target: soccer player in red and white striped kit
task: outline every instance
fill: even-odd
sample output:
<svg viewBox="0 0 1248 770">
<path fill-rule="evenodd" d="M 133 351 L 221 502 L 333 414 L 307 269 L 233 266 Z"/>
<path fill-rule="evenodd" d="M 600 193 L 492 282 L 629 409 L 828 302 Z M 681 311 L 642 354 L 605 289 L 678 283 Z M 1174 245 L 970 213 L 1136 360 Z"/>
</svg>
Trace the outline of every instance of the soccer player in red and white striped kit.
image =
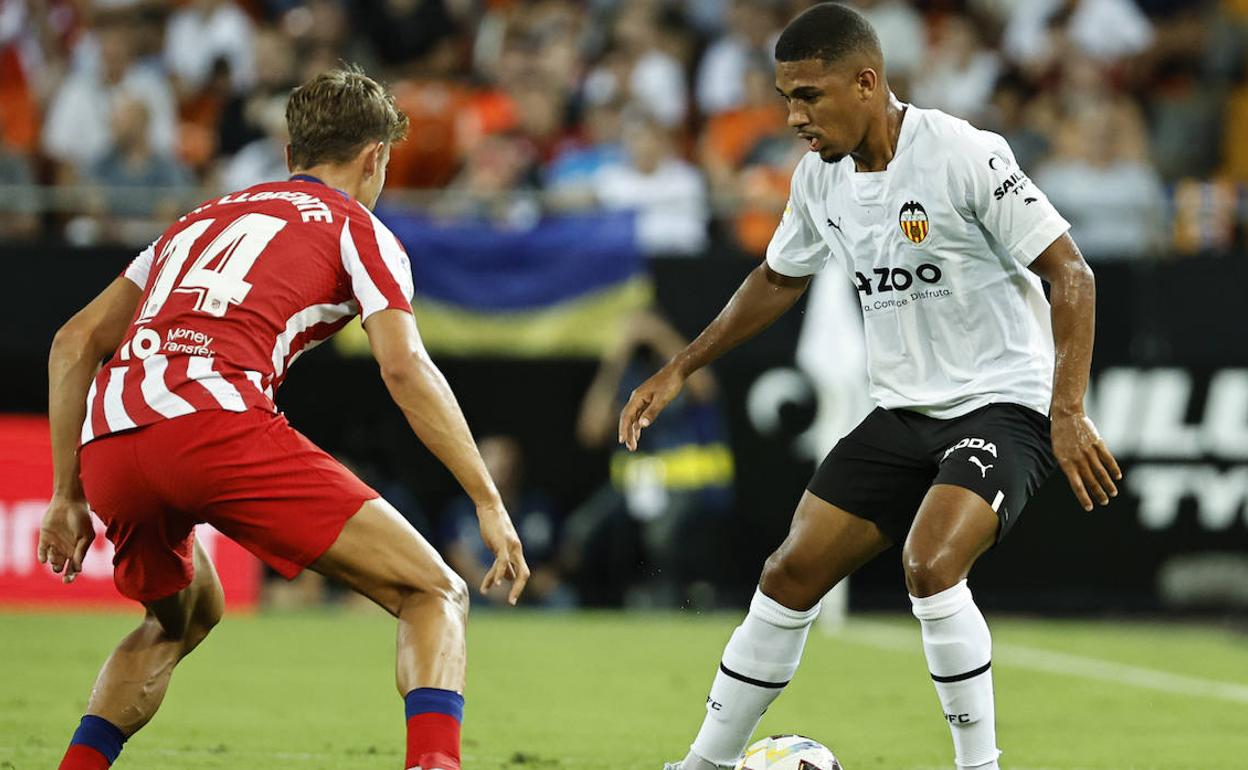
<svg viewBox="0 0 1248 770">
<path fill-rule="evenodd" d="M 94 535 L 88 509 L 98 514 L 115 549 L 115 583 L 122 594 L 145 605 L 146 617 L 117 647 L 99 674 L 60 770 L 104 770 L 116 759 L 125 741 L 154 717 L 176 664 L 202 641 L 223 614 L 223 594 L 214 567 L 194 538 L 193 526 L 207 521 L 289 579 L 307 567 L 341 581 L 398 618 L 397 686 L 405 701 L 408 733 L 405 769 L 459 770 L 468 589 L 437 553 L 383 498 L 291 427 L 274 406 L 273 396 L 295 359 L 359 315 L 388 390 L 418 436 L 452 472 L 476 505 L 483 538 L 497 558 L 481 590 L 510 579 L 513 605 L 529 575 L 518 537 L 451 391 L 423 347 L 411 311 L 412 279 L 407 256 L 393 235 L 371 212 L 383 186 L 391 143 L 404 138 L 408 122 L 385 89 L 354 67 L 325 72 L 293 91 L 288 106 L 290 180 L 260 185 L 207 202 L 177 221 L 108 287 L 59 331 L 51 348 L 49 405 L 55 470 L 53 498 L 42 523 L 37 557 L 72 582 Z"/>
</svg>

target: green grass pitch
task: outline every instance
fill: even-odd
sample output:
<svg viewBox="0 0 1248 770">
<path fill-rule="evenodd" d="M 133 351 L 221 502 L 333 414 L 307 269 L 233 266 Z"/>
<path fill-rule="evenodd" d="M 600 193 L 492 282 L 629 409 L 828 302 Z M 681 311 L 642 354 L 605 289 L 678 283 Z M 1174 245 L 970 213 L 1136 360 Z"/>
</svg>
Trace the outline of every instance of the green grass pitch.
<svg viewBox="0 0 1248 770">
<path fill-rule="evenodd" d="M 506 769 L 654 770 L 681 756 L 700 722 L 705 695 L 723 645 L 739 615 L 477 613 L 469 625 L 470 666 L 464 744 L 465 770 Z M 1248 638 L 1228 631 L 1180 625 L 995 619 L 994 663 L 1003 767 L 1009 770 L 1227 770 L 1248 768 Z M 327 612 L 229 617 L 178 670 L 165 704 L 151 725 L 130 741 L 116 767 L 179 770 L 210 768 L 320 769 L 401 768 L 403 737 L 402 705 L 392 682 L 393 623 L 380 612 Z M 840 635 L 812 633 L 801 672 L 765 717 L 760 732 L 800 732 L 832 746 L 848 770 L 920 770 L 952 768 L 952 748 L 923 661 L 915 621 L 891 616 L 854 618 Z M 90 682 L 111 647 L 135 622 L 135 616 L 0 614 L 0 769 L 54 769 L 85 702 Z"/>
</svg>

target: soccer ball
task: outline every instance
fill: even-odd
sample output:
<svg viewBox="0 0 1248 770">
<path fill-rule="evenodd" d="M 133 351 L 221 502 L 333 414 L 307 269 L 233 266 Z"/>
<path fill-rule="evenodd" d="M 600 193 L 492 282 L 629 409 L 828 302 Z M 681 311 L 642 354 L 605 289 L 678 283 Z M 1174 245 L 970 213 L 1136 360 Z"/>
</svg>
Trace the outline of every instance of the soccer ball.
<svg viewBox="0 0 1248 770">
<path fill-rule="evenodd" d="M 760 740 L 747 748 L 743 758 L 738 763 L 735 770 L 842 770 L 842 766 L 831 751 L 817 741 L 798 735 L 777 735 Z"/>
</svg>

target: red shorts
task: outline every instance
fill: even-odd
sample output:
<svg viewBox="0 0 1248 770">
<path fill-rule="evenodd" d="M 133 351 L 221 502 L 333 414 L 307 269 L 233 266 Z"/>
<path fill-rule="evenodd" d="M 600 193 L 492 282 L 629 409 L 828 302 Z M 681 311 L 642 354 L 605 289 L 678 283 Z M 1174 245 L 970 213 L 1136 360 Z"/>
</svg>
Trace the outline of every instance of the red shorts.
<svg viewBox="0 0 1248 770">
<path fill-rule="evenodd" d="M 240 544 L 285 577 L 292 578 L 331 547 L 347 521 L 366 501 L 380 496 L 330 456 L 292 428 L 284 417 L 256 409 L 241 413 L 218 411 L 199 412 L 91 441 L 81 449 L 81 477 L 90 507 L 107 526 L 106 535 L 115 546 L 114 581 L 121 594 L 139 601 L 151 601 L 174 594 L 189 585 L 193 575 L 193 526 L 204 521 Z"/>
</svg>

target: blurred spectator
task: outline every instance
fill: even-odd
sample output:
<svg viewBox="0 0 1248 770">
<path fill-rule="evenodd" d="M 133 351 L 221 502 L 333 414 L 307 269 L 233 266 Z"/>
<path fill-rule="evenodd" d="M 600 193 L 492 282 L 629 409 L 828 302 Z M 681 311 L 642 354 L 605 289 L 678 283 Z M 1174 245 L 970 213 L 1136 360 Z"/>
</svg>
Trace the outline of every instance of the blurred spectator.
<svg viewBox="0 0 1248 770">
<path fill-rule="evenodd" d="M 165 31 L 164 60 L 169 71 L 174 76 L 182 95 L 194 94 L 206 83 L 218 61 L 224 61 L 230 74 L 233 90 L 243 92 L 254 82 L 253 25 L 246 13 L 232 0 L 191 0 L 171 15 Z"/>
<path fill-rule="evenodd" d="M 717 387 L 708 369 L 691 375 L 683 392 L 667 406 L 661 419 L 643 432 L 636 453 L 614 444 L 618 413 L 630 392 L 684 346 L 686 340 L 657 313 L 647 309 L 627 321 L 619 344 L 606 354 L 582 404 L 577 430 L 580 443 L 591 450 L 612 446 L 611 480 L 567 519 L 561 557 L 585 604 L 673 606 L 688 600 L 691 585 L 701 576 L 690 571 L 715 562 L 708 554 L 694 553 L 700 548 L 716 549 L 710 521 L 727 512 L 732 502 L 733 462 L 716 396 Z"/>
<path fill-rule="evenodd" d="M 37 211 L 37 202 L 32 197 L 30 191 L 15 189 L 33 184 L 34 180 L 30 163 L 23 157 L 5 149 L 3 142 L 0 142 L 0 240 L 15 240 L 31 238 L 36 235 L 38 226 Z"/>
<path fill-rule="evenodd" d="M 750 63 L 744 75 L 746 100 L 740 107 L 717 114 L 707 122 L 699 149 L 699 158 L 708 175 L 710 186 L 735 213 L 732 222 L 735 238 L 745 252 L 761 256 L 774 231 L 788 196 L 790 175 L 804 148 L 795 140 L 792 130 L 787 126 L 786 109 L 774 90 L 772 66 L 768 59 L 758 58 Z"/>
<path fill-rule="evenodd" d="M 220 185 L 227 190 L 239 190 L 257 184 L 285 179 L 289 176 L 285 153 L 285 148 L 290 139 L 285 118 L 286 94 L 269 96 L 265 101 L 256 101 L 249 104 L 250 120 L 266 132 L 263 136 L 247 144 L 222 166 Z"/>
<path fill-rule="evenodd" d="M 217 143 L 222 114 L 232 95 L 229 67 L 224 60 L 217 60 L 205 84 L 194 94 L 183 99 L 179 108 L 179 154 L 182 160 L 198 173 L 206 173 L 217 153 Z"/>
<path fill-rule="evenodd" d="M 557 194 L 569 194 L 584 193 L 586 197 L 592 197 L 594 180 L 598 172 L 604 168 L 623 164 L 626 159 L 621 141 L 622 133 L 622 108 L 620 102 L 612 101 L 588 106 L 583 119 L 584 137 L 580 143 L 566 146 L 551 161 L 544 170 L 544 182 L 547 188 Z"/>
<path fill-rule="evenodd" d="M 23 45 L 26 36 L 31 34 L 34 20 L 30 17 L 25 0 L 4 0 L 0 5 L 0 146 L 24 153 L 30 153 L 35 149 L 39 123 L 36 85 L 28 74 L 39 65 L 37 46 Z"/>
<path fill-rule="evenodd" d="M 566 147 L 574 146 L 577 140 L 565 130 L 565 119 L 567 112 L 567 93 L 550 88 L 541 83 L 529 82 L 511 89 L 511 95 L 516 111 L 516 127 L 519 133 L 531 145 L 533 156 L 539 165 L 544 165 Z"/>
<path fill-rule="evenodd" d="M 874 27 L 880 40 L 886 63 L 886 70 L 890 87 L 904 100 L 910 100 L 912 80 L 926 63 L 926 36 L 923 20 L 912 4 L 901 0 L 859 0 L 853 3 Z"/>
<path fill-rule="evenodd" d="M 264 137 L 268 132 L 261 120 L 264 115 L 264 106 L 277 96 L 283 96 L 296 85 L 296 65 L 294 48 L 286 36 L 274 30 L 261 30 L 254 37 L 255 84 L 245 92 L 233 94 L 222 108 L 218 126 L 218 140 L 220 152 L 225 155 L 232 155 L 251 142 Z"/>
<path fill-rule="evenodd" d="M 987 110 L 1001 70 L 1000 58 L 996 52 L 985 47 L 974 25 L 968 17 L 952 14 L 944 19 L 923 71 L 915 77 L 912 91 L 914 103 L 921 107 L 936 108 L 978 124 Z"/>
<path fill-rule="evenodd" d="M 584 85 L 585 96 L 591 102 L 602 102 L 621 97 L 636 101 L 665 126 L 673 127 L 683 123 L 687 112 L 687 101 L 685 75 L 679 59 L 658 45 L 663 36 L 660 26 L 660 7 L 652 0 L 639 0 L 620 5 L 613 27 L 614 37 L 613 45 L 596 68 L 591 71 Z"/>
<path fill-rule="evenodd" d="M 1002 48 L 1005 54 L 1032 72 L 1042 72 L 1057 63 L 1073 49 L 1102 62 L 1110 62 L 1143 52 L 1154 39 L 1153 25 L 1132 0 L 1029 0 L 1015 4 L 1004 33 Z"/>
<path fill-rule="evenodd" d="M 1248 185 L 1248 141 L 1244 141 L 1244 131 L 1248 124 L 1248 63 L 1244 64 L 1238 83 L 1228 97 L 1223 120 L 1222 141 L 1222 174 L 1230 179 L 1242 184 Z"/>
<path fill-rule="evenodd" d="M 456 32 L 456 24 L 447 3 L 442 0 L 359 0 L 353 7 L 358 30 L 366 36 L 381 64 L 387 68 L 403 65 L 426 56 Z"/>
<path fill-rule="evenodd" d="M 727 13 L 727 30 L 723 35 L 709 45 L 698 68 L 696 86 L 697 105 L 704 116 L 710 116 L 741 106 L 746 99 L 746 75 L 754 60 L 763 59 L 770 65 L 771 53 L 778 32 L 772 4 L 755 0 L 731 0 Z"/>
<path fill-rule="evenodd" d="M 532 572 L 524 596 L 524 602 L 549 607 L 570 607 L 576 602 L 572 591 L 564 585 L 556 564 L 559 530 L 559 520 L 549 499 L 544 494 L 526 486 L 523 450 L 515 439 L 507 436 L 491 436 L 480 439 L 479 448 L 482 459 L 495 483 L 523 544 L 525 559 Z M 450 566 L 474 589 L 479 586 L 494 563 L 494 555 L 482 540 L 475 506 L 470 499 L 461 495 L 455 498 L 442 515 L 443 548 Z M 505 604 L 509 586 L 504 584 L 494 588 L 484 598 L 492 604 Z"/>
<path fill-rule="evenodd" d="M 632 115 L 625 123 L 623 138 L 628 162 L 603 167 L 596 176 L 594 184 L 596 198 L 605 208 L 635 210 L 637 214 L 637 236 L 642 249 L 649 254 L 698 256 L 706 246 L 709 214 L 704 183 L 699 170 L 674 154 L 670 135 L 659 122 L 644 115 Z"/>
<path fill-rule="evenodd" d="M 387 184 L 394 189 L 435 188 L 444 186 L 453 179 L 460 163 L 461 129 L 471 96 L 464 87 L 448 80 L 435 77 L 419 77 L 397 82 L 393 86 L 397 106 L 409 117 L 409 131 L 406 139 L 392 147 Z"/>
<path fill-rule="evenodd" d="M 1178 182 L 1174 190 L 1174 248 L 1180 255 L 1187 256 L 1202 254 L 1226 254 L 1233 246 L 1236 233 L 1237 217 L 1241 208 L 1240 193 L 1232 184 L 1224 180 L 1209 181 L 1186 179 Z"/>
<path fill-rule="evenodd" d="M 137 65 L 134 60 L 135 50 L 130 29 L 120 22 L 112 22 L 97 28 L 100 59 L 100 69 L 79 68 L 66 77 L 53 97 L 43 127 L 42 142 L 44 153 L 61 165 L 57 175 L 64 179 L 87 168 L 107 151 L 113 140 L 111 133 L 113 103 L 128 94 L 145 102 L 148 117 L 147 136 L 154 152 L 161 155 L 172 155 L 175 143 L 175 102 L 167 80 L 155 70 Z"/>
<path fill-rule="evenodd" d="M 991 108 L 985 118 L 981 128 L 999 133 L 1006 139 L 1023 171 L 1033 171 L 1038 164 L 1050 152 L 1050 135 L 1055 128 L 1057 121 L 1052 100 L 1035 98 L 1034 89 L 1015 71 L 1009 71 L 997 81 L 991 100 Z"/>
<path fill-rule="evenodd" d="M 1053 158 L 1036 170 L 1033 180 L 1072 225 L 1071 235 L 1090 261 L 1139 258 L 1156 249 L 1164 232 L 1165 197 L 1160 178 L 1148 161 L 1146 130 L 1138 110 L 1124 98 L 1111 103 L 1088 108 L 1062 122 L 1055 141 Z"/>
<path fill-rule="evenodd" d="M 538 174 L 531 145 L 515 132 L 509 132 L 485 136 L 468 156 L 463 168 L 434 204 L 433 211 L 438 216 L 456 219 L 484 219 L 503 227 L 526 228 L 535 224 L 540 215 L 540 207 L 533 196 L 524 193 L 535 193 L 538 185 Z"/>
<path fill-rule="evenodd" d="M 1211 87 L 1203 72 L 1202 62 L 1195 54 L 1171 58 L 1157 73 L 1157 80 L 1148 91 L 1148 103 L 1152 144 L 1156 148 L 1159 170 L 1166 179 L 1175 179 L 1213 174 L 1217 168 L 1219 150 L 1222 145 L 1223 115 L 1226 93 L 1222 87 Z M 1227 126 L 1233 141 L 1242 141 L 1243 126 Z"/>
<path fill-rule="evenodd" d="M 100 229 L 94 239 L 134 243 L 152 240 L 177 216 L 190 181 L 186 170 L 168 155 L 155 149 L 149 139 L 149 118 L 145 101 L 135 96 L 123 95 L 116 99 L 110 121 L 111 145 L 102 157 L 89 166 L 86 176 L 88 182 L 106 189 L 98 204 Z"/>
</svg>

